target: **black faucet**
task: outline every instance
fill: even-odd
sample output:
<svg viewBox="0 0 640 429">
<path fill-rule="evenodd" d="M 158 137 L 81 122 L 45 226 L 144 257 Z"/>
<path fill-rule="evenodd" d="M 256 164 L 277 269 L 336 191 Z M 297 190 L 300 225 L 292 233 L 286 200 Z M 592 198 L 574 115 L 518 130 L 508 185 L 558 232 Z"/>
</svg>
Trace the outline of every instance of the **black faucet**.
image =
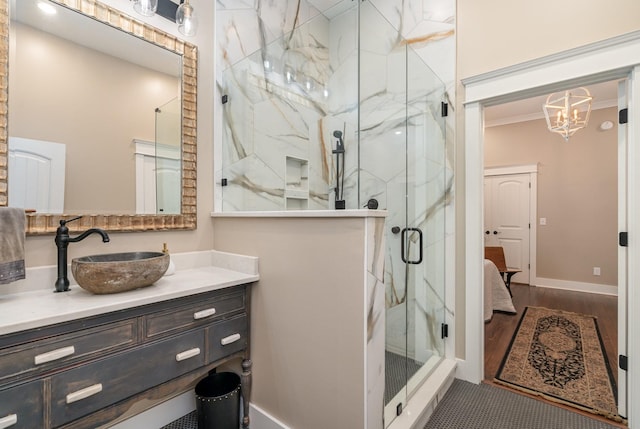
<svg viewBox="0 0 640 429">
<path fill-rule="evenodd" d="M 92 228 L 82 233 L 78 236 L 73 238 L 69 237 L 69 230 L 65 223 L 74 221 L 81 218 L 81 216 L 67 220 L 60 220 L 60 225 L 57 229 L 56 234 L 55 241 L 57 248 L 57 268 L 58 276 L 56 282 L 55 281 L 56 292 L 63 292 L 69 290 L 69 281 L 67 275 L 67 252 L 68 244 L 72 242 L 79 242 L 88 236 L 93 233 L 99 233 L 102 237 L 102 241 L 105 243 L 111 241 L 108 235 L 104 230 L 97 228 Z"/>
</svg>

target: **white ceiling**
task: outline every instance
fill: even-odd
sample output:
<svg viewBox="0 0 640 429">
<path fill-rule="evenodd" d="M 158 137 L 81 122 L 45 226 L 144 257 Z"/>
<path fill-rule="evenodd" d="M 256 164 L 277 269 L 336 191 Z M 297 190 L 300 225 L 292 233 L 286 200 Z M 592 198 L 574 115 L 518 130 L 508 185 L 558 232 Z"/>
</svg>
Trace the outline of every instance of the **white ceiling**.
<svg viewBox="0 0 640 429">
<path fill-rule="evenodd" d="M 49 2 L 56 9 L 57 13 L 53 15 L 45 15 L 37 6 L 39 0 L 12 0 L 11 9 L 11 21 L 17 21 L 76 43 L 126 61 L 173 76 L 181 76 L 181 58 L 178 54 L 94 19 L 88 17 L 64 6 Z"/>
<path fill-rule="evenodd" d="M 539 119 L 543 119 L 544 115 L 542 107 L 546 101 L 548 94 L 545 95 L 484 108 L 485 126 L 489 127 Z M 592 105 L 592 109 L 598 109 L 617 106 L 617 87 L 618 81 L 610 81 L 608 82 L 592 85 L 586 87 L 593 97 Z"/>
</svg>

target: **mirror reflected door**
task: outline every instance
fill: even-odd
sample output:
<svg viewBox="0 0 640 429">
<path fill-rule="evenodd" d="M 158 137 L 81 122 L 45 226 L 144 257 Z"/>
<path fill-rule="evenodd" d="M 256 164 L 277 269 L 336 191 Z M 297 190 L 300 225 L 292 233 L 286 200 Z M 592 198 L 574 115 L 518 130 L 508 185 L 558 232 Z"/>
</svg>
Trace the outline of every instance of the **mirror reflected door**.
<svg viewBox="0 0 640 429">
<path fill-rule="evenodd" d="M 15 137 L 9 137 L 9 159 L 8 163 L 10 175 L 9 188 L 9 206 L 25 208 L 25 210 L 59 214 L 63 213 L 64 203 L 65 171 L 66 149 L 65 144 Z"/>
<path fill-rule="evenodd" d="M 181 111 L 179 98 L 176 98 L 155 110 L 156 128 L 156 143 L 155 176 L 156 183 L 155 192 L 157 214 L 180 214 L 180 198 L 181 194 L 180 183 L 181 174 L 180 140 Z"/>
</svg>

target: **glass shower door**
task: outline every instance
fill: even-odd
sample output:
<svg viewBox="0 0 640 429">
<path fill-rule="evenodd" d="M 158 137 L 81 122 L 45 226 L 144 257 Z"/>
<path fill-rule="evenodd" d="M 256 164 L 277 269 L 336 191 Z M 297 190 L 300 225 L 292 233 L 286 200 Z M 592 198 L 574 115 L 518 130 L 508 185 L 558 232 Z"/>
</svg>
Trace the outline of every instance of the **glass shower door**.
<svg viewBox="0 0 640 429">
<path fill-rule="evenodd" d="M 388 167 L 394 167 L 397 171 L 387 183 L 385 195 L 379 195 L 388 211 L 387 224 L 387 250 L 385 274 L 386 306 L 385 425 L 389 425 L 402 411 L 407 402 L 442 359 L 444 354 L 443 326 L 445 322 L 444 290 L 445 266 L 445 209 L 450 183 L 445 154 L 445 125 L 442 110 L 445 89 L 443 84 L 413 50 L 406 46 L 395 51 L 389 58 L 392 68 L 396 102 L 401 100 L 382 128 L 387 130 L 380 145 L 375 147 L 375 139 L 363 134 L 362 147 L 363 171 L 367 171 L 369 154 L 374 150 L 376 159 L 384 159 Z"/>
<path fill-rule="evenodd" d="M 404 261 L 407 267 L 407 397 L 411 396 L 444 357 L 445 306 L 445 209 L 449 186 L 445 154 L 446 142 L 446 131 L 442 103 L 445 98 L 445 86 L 412 49 L 407 48 L 407 59 L 407 234 Z"/>
</svg>

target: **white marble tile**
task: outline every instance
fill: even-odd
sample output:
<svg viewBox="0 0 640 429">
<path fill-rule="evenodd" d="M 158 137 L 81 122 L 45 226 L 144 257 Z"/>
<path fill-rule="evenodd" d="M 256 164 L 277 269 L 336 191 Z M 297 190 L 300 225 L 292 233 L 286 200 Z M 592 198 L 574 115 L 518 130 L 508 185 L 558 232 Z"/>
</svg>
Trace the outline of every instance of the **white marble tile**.
<svg viewBox="0 0 640 429">
<path fill-rule="evenodd" d="M 308 0 L 283 0 L 279 1 L 265 0 L 258 0 L 256 9 L 258 12 L 261 24 L 265 31 L 265 38 L 264 43 L 269 44 L 274 40 L 280 38 L 289 38 L 292 31 L 304 25 L 321 15 L 320 11 L 313 6 Z"/>
<path fill-rule="evenodd" d="M 243 9 L 249 9 L 254 10 L 255 6 L 256 0 L 216 0 L 216 6 L 217 14 L 224 10 Z"/>
<path fill-rule="evenodd" d="M 415 27 L 415 25 L 423 19 L 423 0 L 369 0 L 375 9 L 385 17 L 389 24 L 404 36 Z"/>
<path fill-rule="evenodd" d="M 385 356 L 384 352 L 386 331 L 384 295 L 384 286 L 382 282 L 384 261 L 384 218 L 367 218 L 366 223 L 366 254 L 368 271 L 366 275 L 367 317 L 366 381 L 367 407 L 366 413 L 367 417 L 367 428 L 382 429 L 383 415 L 383 409 L 380 405 L 384 402 Z"/>
<path fill-rule="evenodd" d="M 438 77 L 442 82 L 455 82 L 455 32 L 454 25 L 428 21 L 423 21 L 408 35 L 409 45 Z"/>
<path fill-rule="evenodd" d="M 333 73 L 329 79 L 328 88 L 329 94 L 328 101 L 329 111 L 335 115 L 339 113 L 344 120 L 353 124 L 357 124 L 358 94 L 357 74 L 358 70 L 358 59 L 354 56 L 350 56 L 343 62 L 333 69 Z"/>
<path fill-rule="evenodd" d="M 216 13 L 216 69 L 220 72 L 235 64 L 250 55 L 259 50 L 262 46 L 264 37 L 258 24 L 258 16 L 256 10 L 248 9 L 243 9 L 239 10 L 221 10 Z"/>
<path fill-rule="evenodd" d="M 430 21 L 435 21 L 452 24 L 455 22 L 455 1 L 451 0 L 422 0 L 423 6 L 423 20 Z"/>
<path fill-rule="evenodd" d="M 311 5 L 324 14 L 329 18 L 333 18 L 346 10 L 354 8 L 352 0 L 308 0 Z"/>
<path fill-rule="evenodd" d="M 358 40 L 357 21 L 358 23 L 357 10 L 351 9 L 338 16 L 333 17 L 329 23 L 329 40 L 330 62 L 333 69 L 335 70 L 349 58 L 357 56 Z M 344 83 L 353 82 L 349 80 Z"/>
<path fill-rule="evenodd" d="M 362 138 L 361 147 L 361 160 L 360 164 L 362 169 L 383 182 L 381 185 L 389 181 L 405 170 L 405 157 L 400 155 L 405 151 L 404 133 L 395 135 L 395 131 L 392 130 L 386 134 Z"/>
<path fill-rule="evenodd" d="M 366 168 L 362 168 L 360 172 L 360 200 L 362 206 L 366 205 L 369 200 L 373 199 L 377 200 L 379 209 L 386 209 L 388 205 L 387 199 L 386 184 L 383 180 L 370 173 Z"/>
<path fill-rule="evenodd" d="M 385 337 L 385 312 L 383 302 L 383 286 L 379 280 L 369 272 L 367 278 L 367 294 L 370 300 L 367 304 L 368 312 L 368 334 L 366 350 L 366 428 L 371 429 L 383 429 L 383 415 L 384 389 L 385 361 L 384 357 Z"/>
<path fill-rule="evenodd" d="M 383 55 L 387 55 L 397 47 L 401 39 L 397 27 L 395 27 L 369 2 L 363 2 L 360 8 L 360 48 L 362 52 L 376 53 Z"/>
<path fill-rule="evenodd" d="M 280 210 L 284 210 L 284 177 L 277 174 L 271 170 L 255 155 L 250 155 L 224 169 L 223 175 L 228 181 L 228 185 L 223 187 L 224 199 L 224 211 Z"/>
</svg>

